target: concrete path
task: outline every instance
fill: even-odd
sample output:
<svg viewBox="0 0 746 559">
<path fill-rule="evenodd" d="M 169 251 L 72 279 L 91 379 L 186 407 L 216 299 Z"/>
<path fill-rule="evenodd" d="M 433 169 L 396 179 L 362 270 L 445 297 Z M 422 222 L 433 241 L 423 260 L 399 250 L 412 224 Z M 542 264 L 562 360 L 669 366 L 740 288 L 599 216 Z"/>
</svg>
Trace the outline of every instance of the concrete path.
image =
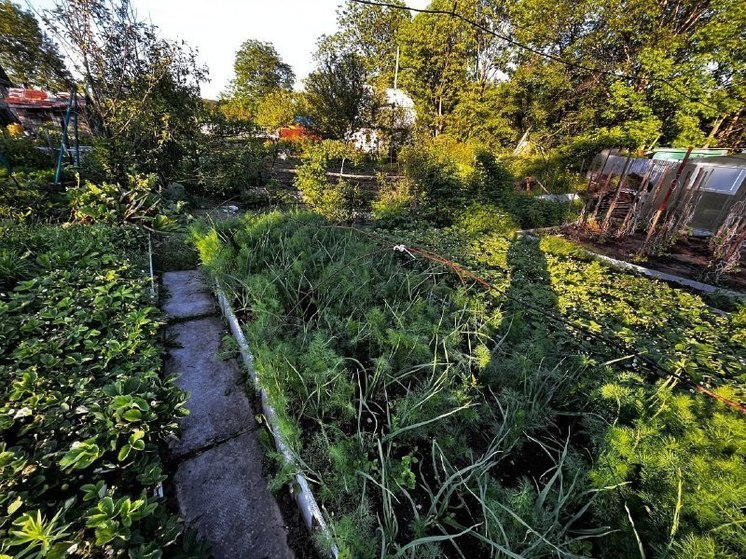
<svg viewBox="0 0 746 559">
<path fill-rule="evenodd" d="M 165 332 L 172 346 L 166 365 L 166 372 L 179 375 L 177 385 L 191 394 L 187 404 L 190 414 L 181 421 L 182 437 L 171 449 L 179 464 L 174 480 L 179 508 L 187 526 L 194 528 L 203 538 L 211 543 L 213 556 L 218 559 L 293 559 L 293 554 L 287 545 L 287 530 L 278 507 L 262 476 L 262 451 L 257 437 L 254 413 L 244 391 L 244 376 L 235 359 L 221 360 L 217 357 L 222 337 L 227 334 L 209 290 L 198 271 L 166 272 L 162 279 L 168 293 L 163 309 L 170 323 Z"/>
</svg>

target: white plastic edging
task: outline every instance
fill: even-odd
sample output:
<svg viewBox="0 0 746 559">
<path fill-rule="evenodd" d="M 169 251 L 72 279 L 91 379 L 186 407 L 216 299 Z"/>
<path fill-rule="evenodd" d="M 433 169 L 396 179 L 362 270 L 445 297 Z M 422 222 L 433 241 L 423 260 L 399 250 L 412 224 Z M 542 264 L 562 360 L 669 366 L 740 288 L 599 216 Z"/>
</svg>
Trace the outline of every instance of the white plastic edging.
<svg viewBox="0 0 746 559">
<path fill-rule="evenodd" d="M 149 264 L 150 280 L 151 284 L 150 288 L 151 298 L 155 304 L 156 298 L 155 277 L 154 272 L 152 246 L 151 235 L 152 234 L 148 233 L 148 252 Z"/>
<path fill-rule="evenodd" d="M 157 294 L 155 286 L 155 277 L 153 263 L 153 259 L 151 239 L 151 234 L 148 232 L 148 252 L 149 268 L 151 301 L 154 306 L 156 305 Z M 159 482 L 153 492 L 153 496 L 157 498 L 162 499 L 165 495 L 162 481 Z"/>
<path fill-rule="evenodd" d="M 221 310 L 229 324 L 231 331 L 239 346 L 239 350 L 244 364 L 255 387 L 260 393 L 262 409 L 275 442 L 276 448 L 281 454 L 285 463 L 292 466 L 297 466 L 293 453 L 280 432 L 276 410 L 270 405 L 266 392 L 258 385 L 253 357 L 250 352 L 245 336 L 228 300 L 218 281 L 216 281 L 216 292 Z M 338 559 L 339 551 L 332 538 L 331 533 L 315 498 L 304 475 L 299 472 L 294 475 L 299 491 L 292 491 L 307 528 L 312 535 L 317 528 L 329 543 L 329 551 L 334 559 Z"/>
<path fill-rule="evenodd" d="M 603 262 L 611 267 L 624 271 L 629 271 L 634 272 L 667 282 L 676 284 L 696 290 L 703 293 L 712 294 L 720 294 L 732 298 L 746 298 L 746 294 L 700 282 L 679 276 L 663 272 L 606 256 L 581 247 L 583 251 L 593 259 Z M 530 239 L 539 240 L 539 238 L 531 234 L 527 231 L 518 231 L 519 236 L 524 236 Z"/>
</svg>

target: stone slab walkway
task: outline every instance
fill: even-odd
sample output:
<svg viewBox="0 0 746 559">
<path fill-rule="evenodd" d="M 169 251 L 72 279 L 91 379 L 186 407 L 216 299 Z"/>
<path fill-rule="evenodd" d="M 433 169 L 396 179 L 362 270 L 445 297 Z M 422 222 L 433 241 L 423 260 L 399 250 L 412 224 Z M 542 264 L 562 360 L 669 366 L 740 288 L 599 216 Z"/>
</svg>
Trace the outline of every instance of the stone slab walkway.
<svg viewBox="0 0 746 559">
<path fill-rule="evenodd" d="M 221 360 L 218 356 L 221 339 L 227 333 L 209 290 L 198 271 L 166 272 L 162 278 L 168 294 L 162 307 L 170 323 L 166 331 L 171 347 L 166 365 L 166 372 L 178 375 L 178 386 L 191 394 L 186 406 L 191 413 L 181 421 L 182 437 L 171 449 L 179 464 L 174 480 L 180 511 L 186 523 L 212 544 L 212 554 L 217 559 L 293 559 L 293 554 L 287 545 L 287 530 L 278 507 L 262 476 L 262 451 L 257 437 L 255 416 L 244 390 L 244 375 L 235 359 Z"/>
</svg>

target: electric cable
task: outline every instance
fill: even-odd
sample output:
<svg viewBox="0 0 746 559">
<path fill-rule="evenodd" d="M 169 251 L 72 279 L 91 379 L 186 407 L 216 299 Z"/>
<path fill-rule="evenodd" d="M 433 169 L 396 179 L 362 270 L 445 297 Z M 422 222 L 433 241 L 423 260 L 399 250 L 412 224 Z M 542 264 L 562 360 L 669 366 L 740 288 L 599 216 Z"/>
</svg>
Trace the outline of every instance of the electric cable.
<svg viewBox="0 0 746 559">
<path fill-rule="evenodd" d="M 457 18 L 465 23 L 497 38 L 513 46 L 567 66 L 593 73 L 599 73 L 619 78 L 626 78 L 630 80 L 637 80 L 635 76 L 622 72 L 596 67 L 587 66 L 583 64 L 566 60 L 559 56 L 539 50 L 495 31 L 457 12 L 455 8 L 451 10 L 422 8 L 422 9 L 399 5 L 388 2 L 371 0 L 349 0 L 352 2 L 363 5 L 383 7 L 400 10 L 408 10 L 412 12 L 437 15 L 443 15 Z M 701 100 L 693 98 L 686 92 L 665 78 L 650 76 L 650 80 L 664 84 L 680 95 L 690 101 L 716 111 L 720 114 L 720 109 Z"/>
</svg>

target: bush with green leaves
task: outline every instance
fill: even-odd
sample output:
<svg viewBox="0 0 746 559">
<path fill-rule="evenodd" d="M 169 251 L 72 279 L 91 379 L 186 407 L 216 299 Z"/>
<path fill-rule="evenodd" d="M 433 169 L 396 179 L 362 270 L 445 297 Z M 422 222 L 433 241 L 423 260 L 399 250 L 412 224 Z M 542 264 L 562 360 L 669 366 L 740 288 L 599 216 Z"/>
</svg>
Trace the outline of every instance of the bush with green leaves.
<svg viewBox="0 0 746 559">
<path fill-rule="evenodd" d="M 342 141 L 326 140 L 322 142 L 307 145 L 302 157 L 302 164 L 298 167 L 295 185 L 300 192 L 303 200 L 311 209 L 333 220 L 341 221 L 350 220 L 356 208 L 357 189 L 355 185 L 342 178 L 332 179 L 326 176 L 332 162 L 341 162 L 340 171 L 344 168 L 346 162 L 359 160 L 360 155 Z"/>
<path fill-rule="evenodd" d="M 149 297 L 149 281 L 142 269 L 143 236 L 135 230 L 96 226 L 26 226 L 4 223 L 0 225 L 0 432 L 0 556 L 20 558 L 101 557 L 191 557 L 201 552 L 184 538 L 184 529 L 178 518 L 170 513 L 156 490 L 166 478 L 161 452 L 177 432 L 177 420 L 183 413 L 184 394 L 174 386 L 174 378 L 162 376 L 161 347 L 156 343 L 161 320 Z"/>
<path fill-rule="evenodd" d="M 545 200 L 516 191 L 514 186 L 515 180 L 505 163 L 492 154 L 474 146 L 448 143 L 409 146 L 401 155 L 406 182 L 414 200 L 412 214 L 439 227 L 455 226 L 465 228 L 488 226 L 485 221 L 482 226 L 464 224 L 479 215 L 483 218 L 490 212 L 508 219 L 497 219 L 495 232 L 506 233 L 505 227 L 512 221 L 514 228 L 528 229 L 559 225 L 572 218 L 578 210 L 573 207 L 556 201 Z"/>
<path fill-rule="evenodd" d="M 252 138 L 234 137 L 225 137 L 218 135 L 207 137 L 205 144 L 201 149 L 196 175 L 199 190 L 206 195 L 221 198 L 228 198 L 237 194 L 247 188 L 265 186 L 271 177 L 270 170 L 271 152 L 261 141 Z"/>
<path fill-rule="evenodd" d="M 468 206 L 464 211 L 459 214 L 454 223 L 454 227 L 468 234 L 478 235 L 489 233 L 495 233 L 501 235 L 512 235 L 519 228 L 515 223 L 511 216 L 498 206 L 494 204 L 476 202 Z"/>
<path fill-rule="evenodd" d="M 155 175 L 137 177 L 130 177 L 128 186 L 124 187 L 118 184 L 106 183 L 97 184 L 87 181 L 67 190 L 71 213 L 71 221 L 78 223 L 125 224 L 136 224 L 151 230 L 163 231 L 174 230 L 178 225 L 173 216 L 181 209 L 181 202 L 168 202 L 161 195 L 156 187 L 157 179 Z"/>
<path fill-rule="evenodd" d="M 53 180 L 53 171 L 35 171 L 25 172 L 21 171 L 10 173 L 5 169 L 0 167 L 0 219 L 9 219 L 20 221 L 36 218 L 48 218 L 54 214 L 55 205 L 49 188 Z"/>
<path fill-rule="evenodd" d="M 14 171 L 22 171 L 26 172 L 30 171 L 53 168 L 55 163 L 55 157 L 51 154 L 38 149 L 34 140 L 28 137 L 21 135 L 13 135 L 0 128 L 0 154 L 5 160 L 4 162 Z M 2 161 L 0 159 L 0 166 L 4 166 Z"/>
<path fill-rule="evenodd" d="M 414 219 L 414 209 L 417 203 L 412 191 L 410 182 L 405 180 L 391 182 L 386 179 L 385 175 L 378 174 L 379 189 L 376 198 L 371 202 L 372 216 L 378 226 L 387 228 L 404 227 L 413 223 Z"/>
</svg>

